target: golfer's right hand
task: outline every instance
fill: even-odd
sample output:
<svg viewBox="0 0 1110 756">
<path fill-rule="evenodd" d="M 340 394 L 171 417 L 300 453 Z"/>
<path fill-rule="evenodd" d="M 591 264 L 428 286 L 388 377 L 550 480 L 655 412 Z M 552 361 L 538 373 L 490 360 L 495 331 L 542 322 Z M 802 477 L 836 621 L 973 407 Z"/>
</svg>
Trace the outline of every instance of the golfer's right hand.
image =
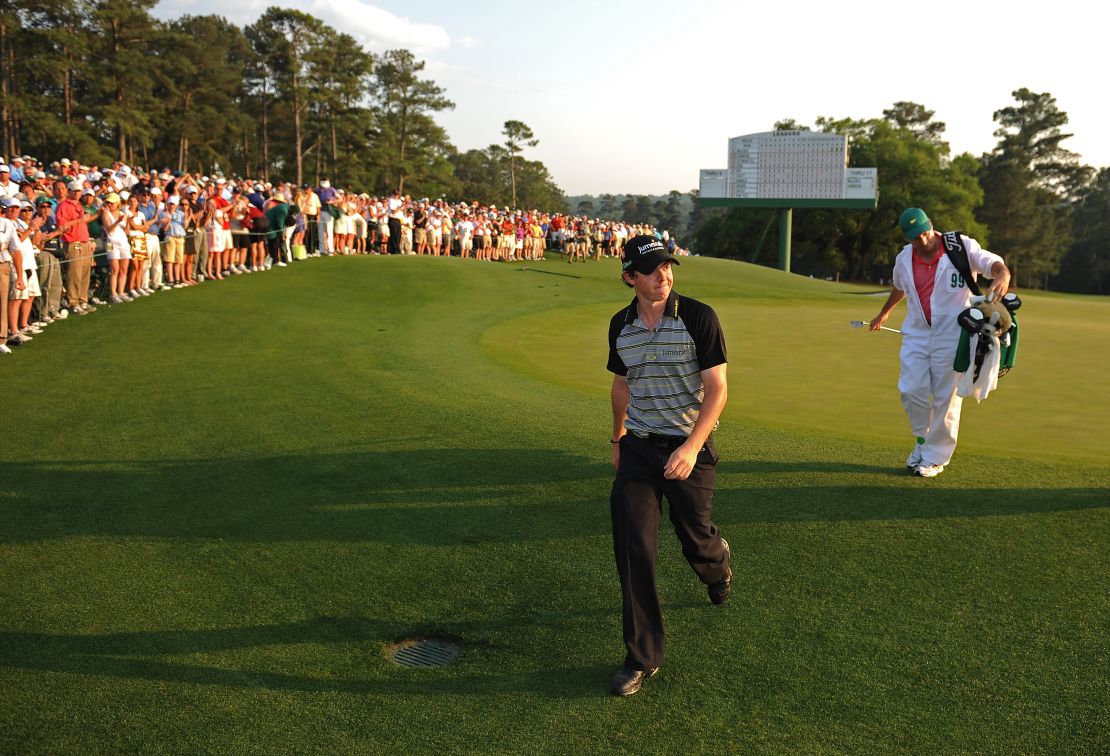
<svg viewBox="0 0 1110 756">
<path fill-rule="evenodd" d="M 889 313 L 881 313 L 869 322 L 869 331 L 879 331 L 889 317 Z"/>
</svg>

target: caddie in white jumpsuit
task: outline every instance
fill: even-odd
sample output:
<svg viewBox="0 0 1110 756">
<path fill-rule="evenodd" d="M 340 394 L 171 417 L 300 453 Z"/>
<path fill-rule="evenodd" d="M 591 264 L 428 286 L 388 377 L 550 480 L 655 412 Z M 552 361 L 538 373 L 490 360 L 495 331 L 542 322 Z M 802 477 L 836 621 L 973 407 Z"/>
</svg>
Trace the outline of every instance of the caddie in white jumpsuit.
<svg viewBox="0 0 1110 756">
<path fill-rule="evenodd" d="M 909 208 L 900 217 L 900 226 L 909 243 L 897 255 L 893 270 L 893 288 L 879 313 L 870 323 L 870 330 L 877 331 L 883 326 L 894 306 L 905 297 L 908 311 L 902 325 L 901 370 L 899 380 L 901 399 L 917 442 L 905 463 L 915 474 L 924 477 L 936 477 L 950 461 L 956 447 L 962 401 L 955 393 L 959 375 L 953 368 L 960 332 L 957 316 L 969 305 L 971 294 L 962 276 L 945 253 L 940 233 L 934 230 L 926 214 L 920 208 Z M 997 301 L 1009 290 L 1010 274 L 1004 260 L 998 255 L 983 249 L 975 239 L 961 235 L 973 276 L 984 275 L 993 278 L 986 295 Z"/>
</svg>

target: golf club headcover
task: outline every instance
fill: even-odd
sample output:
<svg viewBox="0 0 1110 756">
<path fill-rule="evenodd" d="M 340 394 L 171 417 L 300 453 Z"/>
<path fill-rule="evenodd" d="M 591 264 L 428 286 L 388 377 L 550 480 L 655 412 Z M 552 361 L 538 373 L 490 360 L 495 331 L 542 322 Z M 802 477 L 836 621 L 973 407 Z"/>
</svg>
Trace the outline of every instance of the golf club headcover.
<svg viewBox="0 0 1110 756">
<path fill-rule="evenodd" d="M 1001 303 L 1011 314 L 1013 313 L 1021 307 L 1022 303 L 1019 297 L 1014 293 L 1010 292 L 1003 296 Z"/>
<path fill-rule="evenodd" d="M 976 334 L 980 333 L 983 327 L 987 322 L 987 318 L 984 312 L 978 307 L 972 306 L 961 312 L 957 319 L 957 321 L 962 328 L 970 334 Z"/>
</svg>

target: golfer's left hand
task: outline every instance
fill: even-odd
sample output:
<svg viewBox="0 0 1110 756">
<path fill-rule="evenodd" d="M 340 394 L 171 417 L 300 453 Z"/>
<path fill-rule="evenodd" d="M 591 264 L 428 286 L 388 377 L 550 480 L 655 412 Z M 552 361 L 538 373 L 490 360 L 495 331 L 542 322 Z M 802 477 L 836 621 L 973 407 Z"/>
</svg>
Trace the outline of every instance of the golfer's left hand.
<svg viewBox="0 0 1110 756">
<path fill-rule="evenodd" d="M 695 466 L 699 448 L 688 449 L 689 444 L 683 444 L 671 454 L 664 468 L 664 475 L 665 479 L 682 480 L 687 479 Z"/>
</svg>

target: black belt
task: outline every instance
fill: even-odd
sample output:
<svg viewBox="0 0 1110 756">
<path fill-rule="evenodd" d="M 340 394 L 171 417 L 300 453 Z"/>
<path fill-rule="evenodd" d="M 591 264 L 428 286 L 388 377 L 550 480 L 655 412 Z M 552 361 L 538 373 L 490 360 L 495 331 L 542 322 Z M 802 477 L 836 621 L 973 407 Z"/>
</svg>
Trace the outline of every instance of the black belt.
<svg viewBox="0 0 1110 756">
<path fill-rule="evenodd" d="M 654 446 L 673 449 L 677 448 L 687 441 L 687 437 L 642 432 L 638 431 L 630 431 L 632 435 Z"/>
</svg>

